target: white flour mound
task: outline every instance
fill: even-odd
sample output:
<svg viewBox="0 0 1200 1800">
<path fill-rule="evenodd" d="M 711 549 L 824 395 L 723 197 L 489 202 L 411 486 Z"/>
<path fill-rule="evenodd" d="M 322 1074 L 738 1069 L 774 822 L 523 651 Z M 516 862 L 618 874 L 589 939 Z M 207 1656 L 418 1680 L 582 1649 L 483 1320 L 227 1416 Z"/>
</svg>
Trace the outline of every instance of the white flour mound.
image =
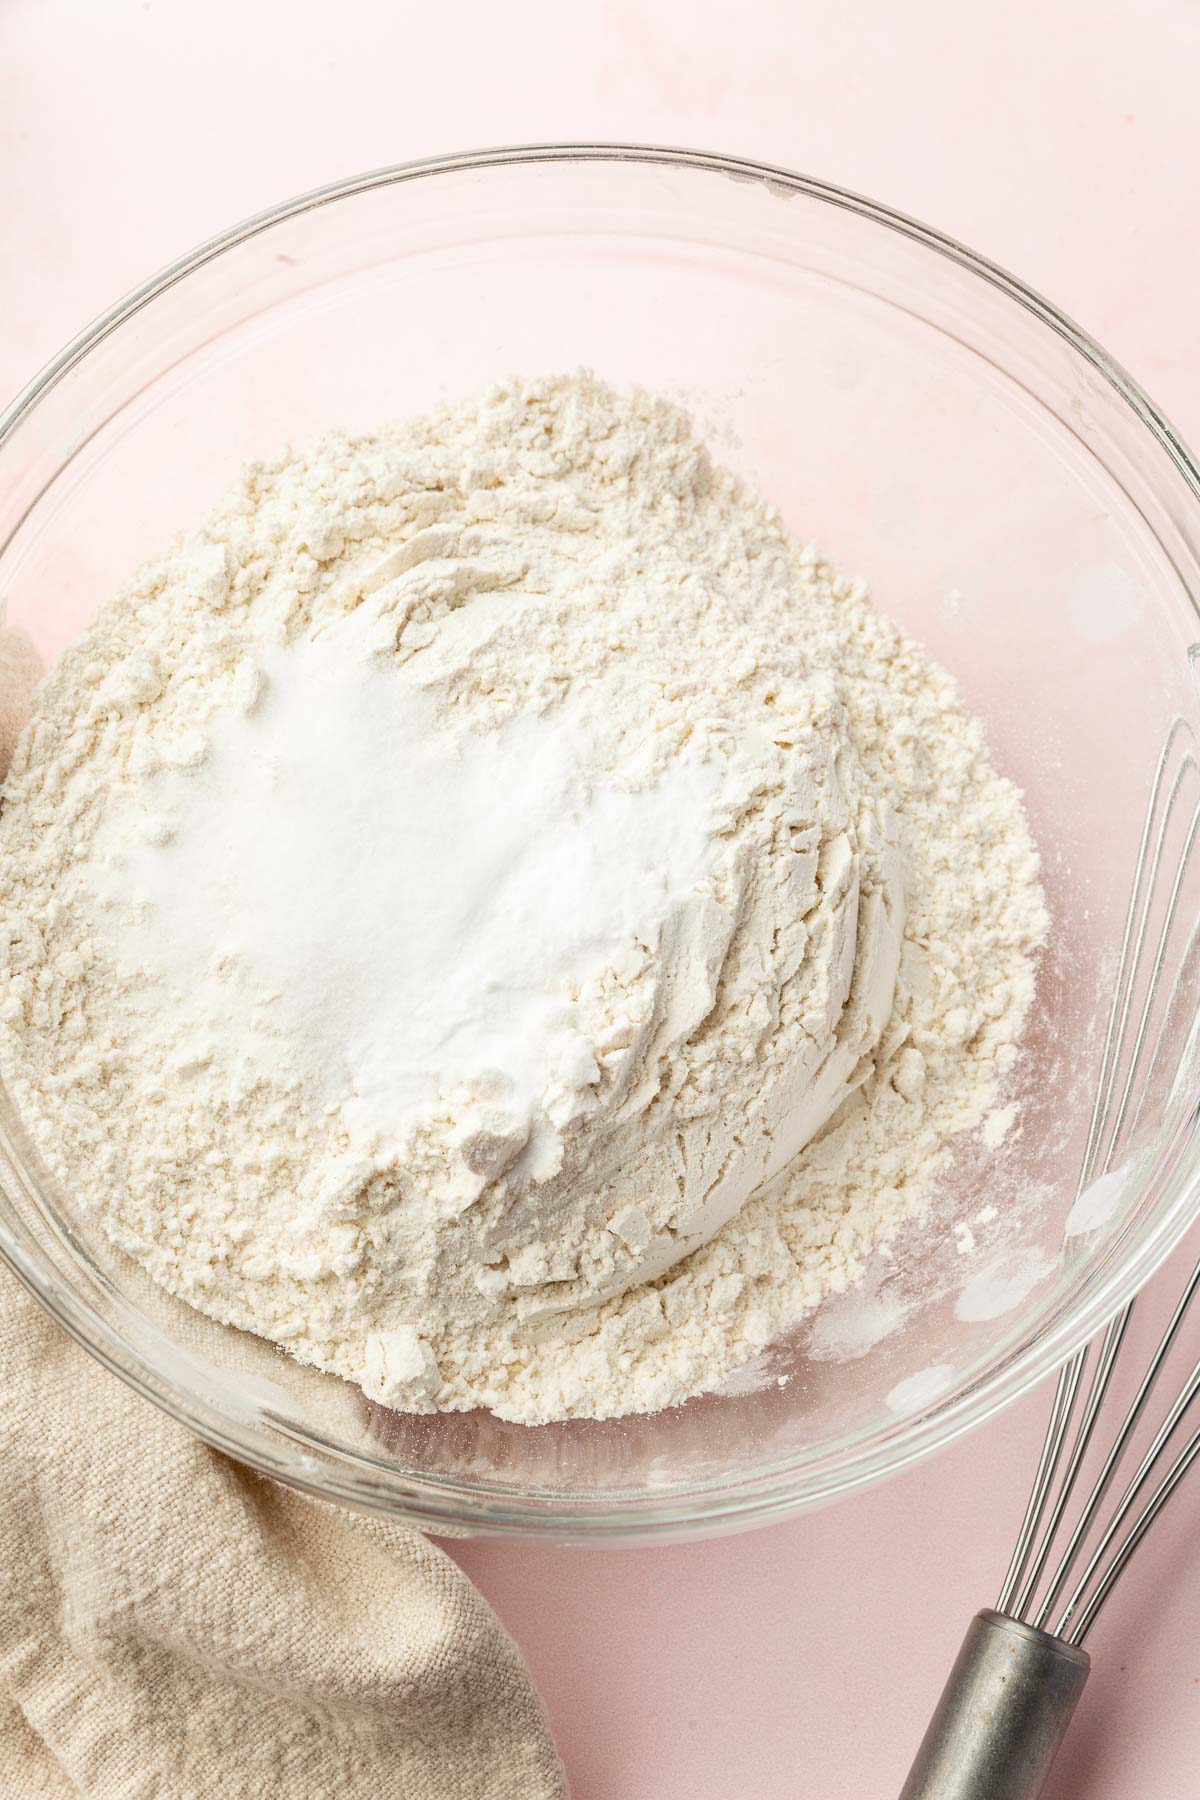
<svg viewBox="0 0 1200 1800">
<path fill-rule="evenodd" d="M 139 573 L 41 686 L 4 789 L 0 837 L 0 1066 L 48 1162 L 120 1246 L 195 1307 L 360 1383 L 371 1398 L 415 1411 L 488 1408 L 526 1422 L 657 1409 L 717 1385 L 817 1303 L 859 1277 L 867 1254 L 927 1205 L 952 1137 L 991 1113 L 1032 995 L 1031 955 L 1046 928 L 1036 863 L 1016 789 L 995 774 L 947 675 L 710 459 L 676 406 L 579 377 L 501 386 L 477 401 L 370 437 L 327 436 L 308 451 L 252 468 L 203 527 Z"/>
</svg>

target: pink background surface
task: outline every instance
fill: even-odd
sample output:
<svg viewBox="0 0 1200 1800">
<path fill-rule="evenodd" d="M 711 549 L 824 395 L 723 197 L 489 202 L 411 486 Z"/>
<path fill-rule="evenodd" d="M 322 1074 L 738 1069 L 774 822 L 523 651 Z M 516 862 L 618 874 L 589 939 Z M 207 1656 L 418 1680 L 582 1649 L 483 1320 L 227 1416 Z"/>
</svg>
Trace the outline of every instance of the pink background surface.
<svg viewBox="0 0 1200 1800">
<path fill-rule="evenodd" d="M 1200 166 L 1200 4 L 1184 0 L 1020 0 L 986 13 L 955 0 L 807 0 L 573 6 L 550 0 L 414 8 L 400 0 L 210 0 L 202 7 L 137 0 L 0 0 L 0 394 L 9 395 L 96 311 L 172 256 L 239 217 L 309 185 L 399 159 L 502 142 L 584 137 L 659 140 L 764 157 L 862 190 L 954 233 L 1046 291 L 1128 364 L 1191 440 L 1200 439 L 1195 172 Z M 1020 1515 L 1049 1399 L 1044 1392 L 920 1469 L 824 1513 L 739 1538 L 662 1550 L 587 1552 L 479 1543 L 453 1547 L 522 1645 L 545 1697 L 579 1800 L 887 1800 L 895 1794 L 970 1613 L 993 1598 Z M 1200 1572 L 1189 1555 L 1200 1525 L 1200 1476 L 1180 1496 L 1091 1639 L 1097 1667 L 1049 1792 L 1053 1800 L 1178 1800 L 1195 1793 L 1200 1756 Z"/>
</svg>

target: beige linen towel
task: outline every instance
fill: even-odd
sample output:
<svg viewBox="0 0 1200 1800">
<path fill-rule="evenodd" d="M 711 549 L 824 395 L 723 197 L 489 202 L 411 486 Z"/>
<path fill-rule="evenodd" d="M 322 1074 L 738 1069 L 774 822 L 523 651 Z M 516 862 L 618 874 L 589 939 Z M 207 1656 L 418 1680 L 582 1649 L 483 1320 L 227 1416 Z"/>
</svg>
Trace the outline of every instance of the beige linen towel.
<svg viewBox="0 0 1200 1800">
<path fill-rule="evenodd" d="M 567 1790 L 542 1711 L 520 1657 L 482 1598 L 450 1560 L 411 1528 L 352 1515 L 256 1476 L 202 1444 L 96 1364 L 48 1319 L 5 1269 L 0 1272 L 0 1791 L 3 1800 L 84 1795 L 101 1800 L 534 1800 L 560 1800 Z"/>
</svg>

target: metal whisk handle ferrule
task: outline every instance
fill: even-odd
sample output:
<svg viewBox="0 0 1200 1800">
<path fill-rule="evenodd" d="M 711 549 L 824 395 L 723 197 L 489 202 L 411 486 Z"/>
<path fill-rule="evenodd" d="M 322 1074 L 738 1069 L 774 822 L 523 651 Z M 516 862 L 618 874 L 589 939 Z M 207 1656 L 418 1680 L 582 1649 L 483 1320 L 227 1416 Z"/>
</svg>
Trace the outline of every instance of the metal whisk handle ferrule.
<svg viewBox="0 0 1200 1800">
<path fill-rule="evenodd" d="M 989 1609 L 980 1612 L 972 1621 L 899 1800 L 1037 1800 L 1088 1677 L 1091 1661 L 1086 1653 L 1045 1632 Z"/>
</svg>

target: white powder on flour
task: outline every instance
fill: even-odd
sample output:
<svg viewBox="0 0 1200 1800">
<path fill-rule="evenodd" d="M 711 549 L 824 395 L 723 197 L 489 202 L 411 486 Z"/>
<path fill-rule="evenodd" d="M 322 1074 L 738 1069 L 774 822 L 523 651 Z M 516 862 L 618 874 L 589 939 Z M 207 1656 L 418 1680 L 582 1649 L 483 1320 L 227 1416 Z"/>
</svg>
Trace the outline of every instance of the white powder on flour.
<svg viewBox="0 0 1200 1800">
<path fill-rule="evenodd" d="M 656 1409 L 718 1384 L 829 1293 L 855 1281 L 869 1252 L 927 1204 L 952 1137 L 992 1111 L 1032 993 L 1031 954 L 1045 928 L 1035 860 L 1015 789 L 996 775 L 948 677 L 727 474 L 714 468 L 677 407 L 578 378 L 502 386 L 477 401 L 371 437 L 327 436 L 309 451 L 253 468 L 201 529 L 140 573 L 42 684 L 7 781 L 0 830 L 0 1065 L 45 1156 L 119 1245 L 194 1306 L 352 1379 L 385 1403 L 423 1410 L 483 1406 L 524 1421 Z"/>
</svg>

